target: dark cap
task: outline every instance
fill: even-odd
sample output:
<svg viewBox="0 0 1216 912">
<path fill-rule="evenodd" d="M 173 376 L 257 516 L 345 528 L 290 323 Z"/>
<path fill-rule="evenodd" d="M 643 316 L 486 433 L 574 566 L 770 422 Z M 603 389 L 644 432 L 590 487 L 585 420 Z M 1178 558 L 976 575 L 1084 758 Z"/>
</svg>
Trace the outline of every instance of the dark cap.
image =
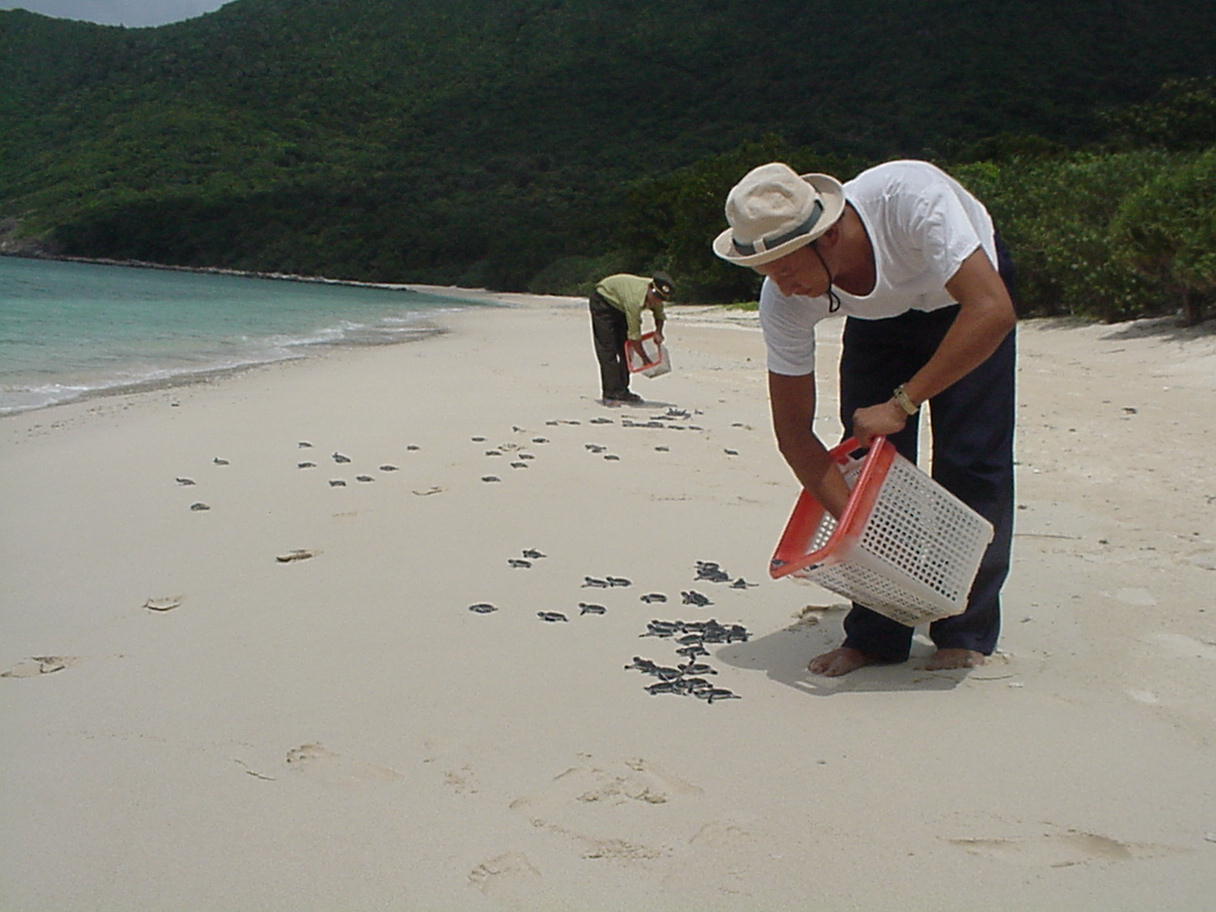
<svg viewBox="0 0 1216 912">
<path fill-rule="evenodd" d="M 653 274 L 652 279 L 652 283 L 653 287 L 659 296 L 665 300 L 671 297 L 674 291 L 674 283 L 671 277 L 665 272 L 660 271 Z"/>
</svg>

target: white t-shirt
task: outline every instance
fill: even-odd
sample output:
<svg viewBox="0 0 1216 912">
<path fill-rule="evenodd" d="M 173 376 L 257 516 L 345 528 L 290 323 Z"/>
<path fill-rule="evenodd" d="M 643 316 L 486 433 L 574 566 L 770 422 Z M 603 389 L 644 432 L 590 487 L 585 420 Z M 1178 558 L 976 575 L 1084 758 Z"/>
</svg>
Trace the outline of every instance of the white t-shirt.
<svg viewBox="0 0 1216 912">
<path fill-rule="evenodd" d="M 968 256 L 981 246 L 994 266 L 997 262 L 992 219 L 984 206 L 949 175 L 928 162 L 904 160 L 877 165 L 844 184 L 845 197 L 861 218 L 873 247 L 876 279 L 872 292 L 858 297 L 836 287 L 841 303 L 838 313 L 865 319 L 884 319 L 913 310 L 930 311 L 956 304 L 944 287 Z M 767 348 L 767 367 L 776 374 L 799 376 L 814 372 L 815 325 L 830 314 L 828 296 L 784 295 L 772 278 L 765 278 L 760 294 L 759 313 Z"/>
</svg>

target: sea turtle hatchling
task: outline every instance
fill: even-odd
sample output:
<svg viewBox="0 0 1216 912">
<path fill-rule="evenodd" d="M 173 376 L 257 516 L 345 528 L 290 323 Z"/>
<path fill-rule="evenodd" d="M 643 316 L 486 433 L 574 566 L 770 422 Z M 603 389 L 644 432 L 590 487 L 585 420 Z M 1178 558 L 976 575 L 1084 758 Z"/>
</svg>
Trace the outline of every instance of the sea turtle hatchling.
<svg viewBox="0 0 1216 912">
<path fill-rule="evenodd" d="M 477 603 L 468 606 L 468 610 L 479 614 L 487 614 L 498 610 L 497 607 L 490 603 Z"/>
<path fill-rule="evenodd" d="M 568 618 L 563 614 L 559 612 L 547 611 L 537 611 L 537 616 L 544 621 L 549 622 L 567 622 Z"/>
<path fill-rule="evenodd" d="M 582 586 L 584 588 L 607 588 L 611 585 L 606 580 L 585 576 Z"/>
<path fill-rule="evenodd" d="M 339 452 L 336 451 L 330 455 L 335 463 L 343 464 L 351 462 L 350 458 Z"/>
<path fill-rule="evenodd" d="M 689 590 L 687 591 L 682 591 L 683 604 L 688 604 L 700 607 L 705 607 L 714 603 L 709 598 L 695 590 Z"/>
<path fill-rule="evenodd" d="M 545 558 L 547 555 L 535 549 L 526 549 L 522 551 L 523 557 L 530 559 L 538 559 Z"/>
<path fill-rule="evenodd" d="M 632 581 L 626 578 L 608 576 L 605 579 L 609 587 L 628 587 L 632 585 Z"/>
<path fill-rule="evenodd" d="M 596 604 L 579 602 L 580 615 L 591 614 L 602 615 L 606 613 L 606 609 L 605 606 Z"/>
<path fill-rule="evenodd" d="M 516 559 L 512 558 L 507 561 L 509 566 L 513 568 L 530 568 L 532 565 L 531 561 L 523 559 Z"/>
<path fill-rule="evenodd" d="M 631 662 L 623 667 L 627 670 L 634 669 L 649 673 L 658 666 L 654 661 L 638 656 L 634 656 Z"/>
<path fill-rule="evenodd" d="M 640 600 L 646 603 L 663 602 L 667 602 L 667 595 L 660 593 L 649 593 L 641 596 Z"/>
<path fill-rule="evenodd" d="M 741 699 L 740 696 L 727 689 L 721 688 L 711 688 L 707 690 L 702 689 L 694 692 L 693 695 L 711 704 L 716 700 L 727 699 Z"/>
</svg>

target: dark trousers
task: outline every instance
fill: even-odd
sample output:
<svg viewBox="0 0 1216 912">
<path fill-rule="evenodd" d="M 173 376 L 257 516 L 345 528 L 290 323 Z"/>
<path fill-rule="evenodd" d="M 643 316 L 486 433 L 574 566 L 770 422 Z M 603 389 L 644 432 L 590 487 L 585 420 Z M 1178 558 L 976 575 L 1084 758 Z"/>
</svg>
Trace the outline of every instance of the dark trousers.
<svg viewBox="0 0 1216 912">
<path fill-rule="evenodd" d="M 984 553 L 964 614 L 932 622 L 929 633 L 937 648 L 965 648 L 989 655 L 994 651 L 1000 630 L 1000 592 L 1009 569 L 1013 518 L 1013 447 L 1015 420 L 1016 332 L 1011 332 L 984 364 L 930 400 L 929 413 L 933 435 L 933 479 L 994 524 L 994 539 Z M 888 401 L 895 386 L 908 380 L 932 355 L 958 313 L 958 305 L 931 312 L 910 311 L 897 317 L 880 320 L 847 319 L 840 365 L 841 416 L 846 438 L 852 435 L 852 415 L 856 409 Z M 845 645 L 890 661 L 904 661 L 909 654 L 913 629 L 855 603 L 845 621 Z M 903 431 L 889 438 L 904 457 L 916 462 L 918 428 L 913 417 Z M 999 241 L 1000 272 L 1012 296 L 1013 274 L 1007 252 Z"/>
<path fill-rule="evenodd" d="M 606 398 L 620 395 L 629 391 L 629 373 L 625 356 L 625 343 L 627 339 L 627 323 L 625 314 L 602 298 L 596 291 L 590 294 L 589 305 L 595 353 L 599 363 L 602 395 Z"/>
</svg>

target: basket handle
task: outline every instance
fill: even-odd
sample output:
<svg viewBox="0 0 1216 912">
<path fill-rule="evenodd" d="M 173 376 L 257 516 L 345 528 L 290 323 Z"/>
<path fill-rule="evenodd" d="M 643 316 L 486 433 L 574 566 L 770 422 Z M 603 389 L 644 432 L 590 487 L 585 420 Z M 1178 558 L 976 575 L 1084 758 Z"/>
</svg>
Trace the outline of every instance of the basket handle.
<svg viewBox="0 0 1216 912">
<path fill-rule="evenodd" d="M 861 447 L 856 437 L 850 437 L 831 449 L 828 454 L 835 462 L 842 465 L 847 463 L 853 452 L 860 449 L 872 449 L 881 447 L 886 438 L 882 436 L 875 436 L 869 448 Z"/>
</svg>

